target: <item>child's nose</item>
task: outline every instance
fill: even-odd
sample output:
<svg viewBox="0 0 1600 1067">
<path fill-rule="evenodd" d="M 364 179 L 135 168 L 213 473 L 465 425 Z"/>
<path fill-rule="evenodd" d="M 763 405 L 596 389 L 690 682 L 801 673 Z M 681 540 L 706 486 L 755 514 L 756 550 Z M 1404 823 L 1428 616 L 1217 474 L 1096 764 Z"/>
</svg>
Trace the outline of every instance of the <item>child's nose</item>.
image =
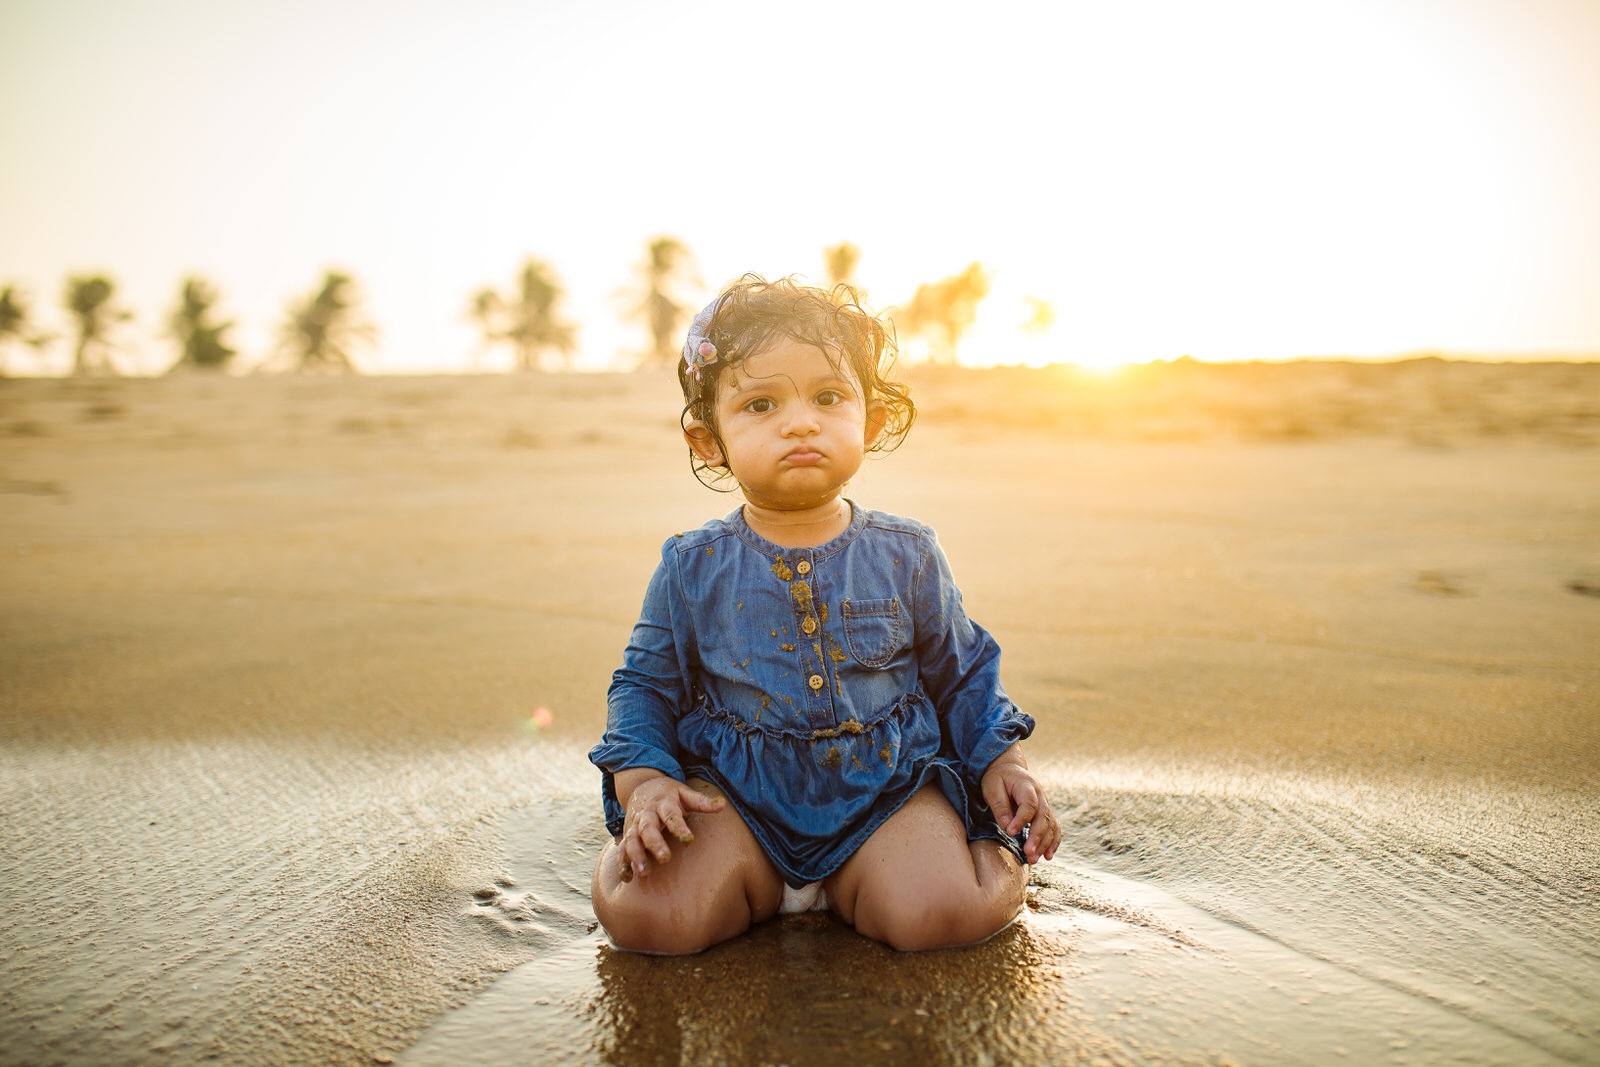
<svg viewBox="0 0 1600 1067">
<path fill-rule="evenodd" d="M 814 412 L 806 405 L 795 405 L 790 408 L 789 415 L 785 428 L 787 432 L 792 434 L 808 432 L 814 432 L 819 428 L 820 424 Z"/>
</svg>

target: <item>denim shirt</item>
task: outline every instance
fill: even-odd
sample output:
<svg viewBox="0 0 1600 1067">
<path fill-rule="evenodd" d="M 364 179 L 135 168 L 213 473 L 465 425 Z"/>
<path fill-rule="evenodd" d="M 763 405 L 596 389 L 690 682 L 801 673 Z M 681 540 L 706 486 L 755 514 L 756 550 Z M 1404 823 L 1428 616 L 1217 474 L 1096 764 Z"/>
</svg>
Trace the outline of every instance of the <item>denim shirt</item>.
<svg viewBox="0 0 1600 1067">
<path fill-rule="evenodd" d="M 1034 721 L 1011 704 L 999 682 L 999 646 L 963 610 L 961 598 L 932 530 L 919 522 L 855 507 L 846 532 L 821 547 L 782 548 L 756 535 L 739 511 L 666 541 L 621 666 L 612 677 L 605 737 L 588 755 L 603 772 L 602 799 L 608 831 L 620 835 L 625 814 L 616 797 L 612 772 L 649 766 L 681 780 L 697 774 L 722 789 L 790 885 L 798 886 L 833 872 L 924 783 L 936 782 L 967 825 L 969 836 L 997 839 L 1020 854 L 1019 843 L 996 826 L 977 783 L 995 756 L 1032 732 Z"/>
</svg>

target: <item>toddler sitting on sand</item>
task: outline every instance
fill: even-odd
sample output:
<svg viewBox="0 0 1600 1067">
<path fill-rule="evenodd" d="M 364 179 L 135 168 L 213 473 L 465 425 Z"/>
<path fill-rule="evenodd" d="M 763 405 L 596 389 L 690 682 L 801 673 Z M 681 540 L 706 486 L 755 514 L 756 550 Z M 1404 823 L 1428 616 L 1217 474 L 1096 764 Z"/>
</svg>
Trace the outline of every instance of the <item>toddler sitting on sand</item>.
<svg viewBox="0 0 1600 1067">
<path fill-rule="evenodd" d="M 727 288 L 694 319 L 677 374 L 686 401 L 681 420 L 697 478 L 733 481 L 745 501 L 740 509 L 666 542 L 609 696 L 607 730 L 589 757 L 603 772 L 602 800 L 610 841 L 594 869 L 592 898 L 596 915 L 618 947 L 655 953 L 693 953 L 781 913 L 827 907 L 861 933 L 903 950 L 977 943 L 1011 922 L 1020 911 L 1029 863 L 1053 856 L 1061 836 L 1043 789 L 1027 768 L 1019 746 L 1035 724 L 1009 701 L 999 681 L 997 643 L 965 614 L 945 557 L 928 526 L 860 507 L 842 494 L 867 452 L 893 449 L 906 437 L 916 410 L 905 388 L 888 377 L 895 354 L 891 336 L 847 285 L 828 291 L 749 275 Z"/>
</svg>

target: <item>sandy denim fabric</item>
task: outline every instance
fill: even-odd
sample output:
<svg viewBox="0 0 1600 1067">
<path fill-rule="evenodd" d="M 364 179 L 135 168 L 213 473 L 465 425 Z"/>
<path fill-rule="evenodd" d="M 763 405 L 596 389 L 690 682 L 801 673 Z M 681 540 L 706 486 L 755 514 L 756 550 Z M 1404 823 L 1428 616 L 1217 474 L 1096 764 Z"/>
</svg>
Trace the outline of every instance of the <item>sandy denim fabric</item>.
<svg viewBox="0 0 1600 1067">
<path fill-rule="evenodd" d="M 612 771 L 650 766 L 680 779 L 700 775 L 723 789 L 790 885 L 798 886 L 830 874 L 925 782 L 937 784 L 967 825 L 969 838 L 993 838 L 1020 853 L 1020 842 L 997 827 L 977 788 L 982 773 L 1000 752 L 1031 733 L 1035 723 L 1008 700 L 999 680 L 1000 649 L 988 633 L 969 619 L 933 531 L 915 521 L 854 507 L 851 525 L 839 538 L 813 549 L 784 549 L 757 536 L 738 512 L 667 541 L 609 696 L 607 731 L 589 757 L 603 771 L 602 800 L 608 831 L 619 834 L 625 814 L 615 798 Z"/>
</svg>

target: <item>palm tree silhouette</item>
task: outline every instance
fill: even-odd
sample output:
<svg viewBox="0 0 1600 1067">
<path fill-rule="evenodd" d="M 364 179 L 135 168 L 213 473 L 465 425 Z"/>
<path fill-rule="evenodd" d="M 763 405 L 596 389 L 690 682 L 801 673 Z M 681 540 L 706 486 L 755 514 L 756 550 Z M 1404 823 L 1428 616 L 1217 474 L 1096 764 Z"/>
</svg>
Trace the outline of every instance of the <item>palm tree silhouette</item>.
<svg viewBox="0 0 1600 1067">
<path fill-rule="evenodd" d="M 893 321 L 909 335 L 919 335 L 929 339 L 931 358 L 937 362 L 954 361 L 959 340 L 975 320 L 977 304 L 988 294 L 990 278 L 979 262 L 973 262 L 962 272 L 939 281 L 918 286 L 909 305 L 895 312 Z"/>
<path fill-rule="evenodd" d="M 110 361 L 108 332 L 113 324 L 131 319 L 131 312 L 111 306 L 116 285 L 102 274 L 69 277 L 65 295 L 65 307 L 76 318 L 78 334 L 74 352 L 73 374 L 81 376 L 98 373 L 115 373 L 115 368 Z"/>
<path fill-rule="evenodd" d="M 472 358 L 472 366 L 476 370 L 481 354 L 499 342 L 499 317 L 504 303 L 498 292 L 488 285 L 474 292 L 466 317 L 476 325 L 484 339 Z"/>
<path fill-rule="evenodd" d="M 501 342 L 510 343 L 515 351 L 517 370 L 537 369 L 542 351 L 552 349 L 561 355 L 563 365 L 576 349 L 576 326 L 562 319 L 557 308 L 565 293 L 553 269 L 543 261 L 530 257 L 524 262 L 515 294 L 508 301 L 488 286 L 473 295 L 470 316 L 484 333 L 486 347 Z"/>
<path fill-rule="evenodd" d="M 180 358 L 168 372 L 184 369 L 222 369 L 237 352 L 223 341 L 222 335 L 233 326 L 232 322 L 212 323 L 212 313 L 219 298 L 215 288 L 202 277 L 189 277 L 183 282 L 178 305 L 169 316 L 169 334 L 180 343 L 182 350 Z"/>
<path fill-rule="evenodd" d="M 300 372 L 355 372 L 356 368 L 350 358 L 351 347 L 358 341 L 374 339 L 376 330 L 358 316 L 354 278 L 340 271 L 327 270 L 318 290 L 297 304 L 291 304 L 288 318 L 281 330 L 282 348 L 295 359 L 294 368 Z"/>
<path fill-rule="evenodd" d="M 669 236 L 661 236 L 649 241 L 645 261 L 638 267 L 643 295 L 630 316 L 643 320 L 651 336 L 651 358 L 659 364 L 670 366 L 675 364 L 682 347 L 682 337 L 690 312 L 690 305 L 677 297 L 685 285 L 699 285 L 699 277 L 688 249 L 681 241 Z"/>
<path fill-rule="evenodd" d="M 30 325 L 31 311 L 25 298 L 14 286 L 6 286 L 0 293 L 0 375 L 5 372 L 4 352 L 15 343 L 25 344 L 37 350 L 50 340 L 50 336 L 35 331 Z"/>
<path fill-rule="evenodd" d="M 860 249 L 851 242 L 844 241 L 824 249 L 824 259 L 830 287 L 842 284 L 853 284 L 853 276 L 860 258 Z"/>
</svg>

